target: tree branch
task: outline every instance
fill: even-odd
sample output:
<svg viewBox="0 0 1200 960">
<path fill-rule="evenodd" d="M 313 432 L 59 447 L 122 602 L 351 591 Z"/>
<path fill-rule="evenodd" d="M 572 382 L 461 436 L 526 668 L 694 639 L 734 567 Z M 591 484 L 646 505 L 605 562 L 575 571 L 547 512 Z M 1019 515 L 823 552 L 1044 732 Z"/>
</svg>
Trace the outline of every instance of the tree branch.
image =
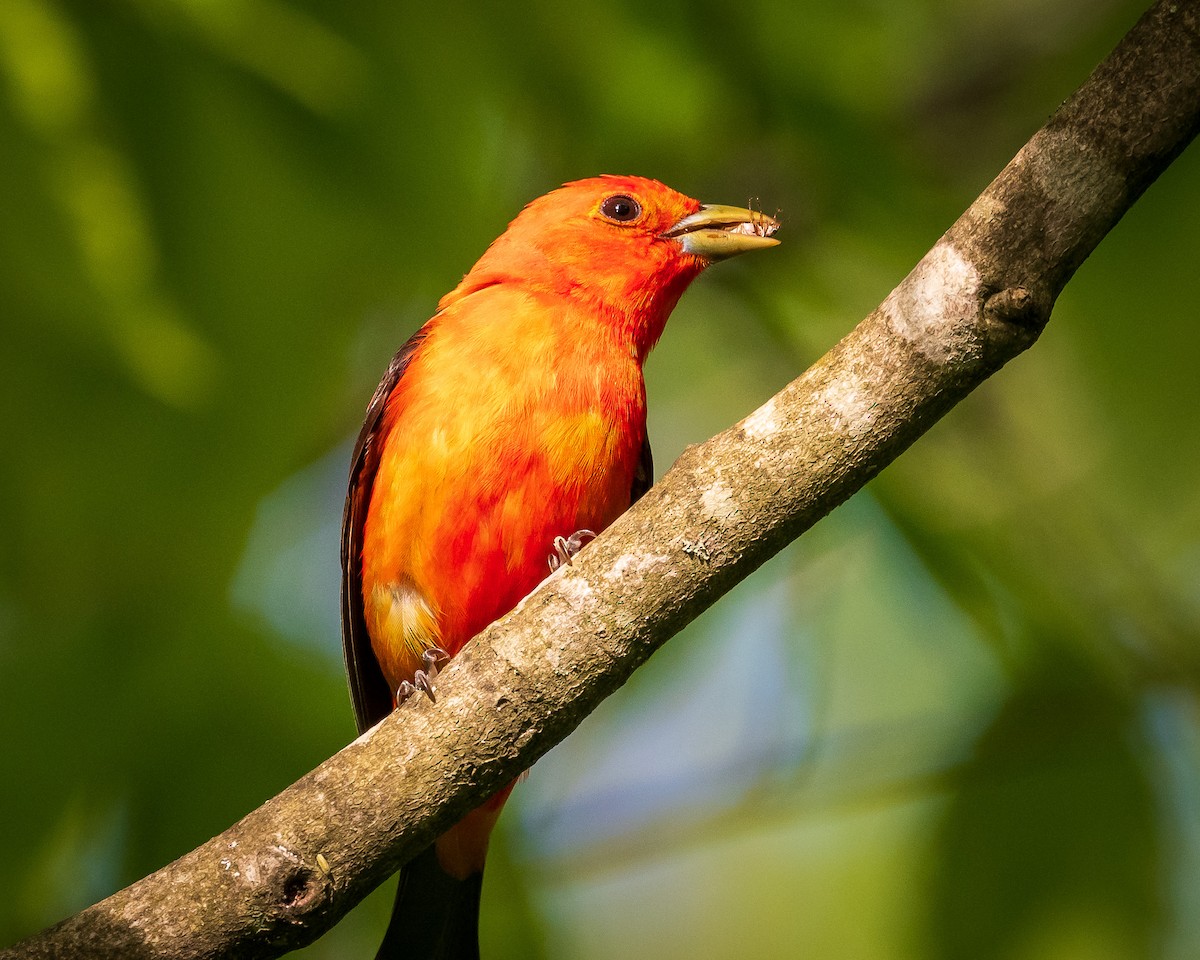
<svg viewBox="0 0 1200 960">
<path fill-rule="evenodd" d="M 790 541 L 865 484 L 962 397 L 1036 340 L 1062 287 L 1103 236 L 1196 133 L 1200 117 L 1200 0 L 1158 2 L 873 314 L 815 365 L 744 421 L 685 454 L 643 500 L 514 611 L 475 639 L 439 677 L 437 704 L 418 698 L 224 833 L 153 874 L 6 952 L 9 957 L 243 958 L 276 956 L 315 939 L 372 889 L 488 794 L 513 779 L 564 737 L 662 643 Z"/>
</svg>

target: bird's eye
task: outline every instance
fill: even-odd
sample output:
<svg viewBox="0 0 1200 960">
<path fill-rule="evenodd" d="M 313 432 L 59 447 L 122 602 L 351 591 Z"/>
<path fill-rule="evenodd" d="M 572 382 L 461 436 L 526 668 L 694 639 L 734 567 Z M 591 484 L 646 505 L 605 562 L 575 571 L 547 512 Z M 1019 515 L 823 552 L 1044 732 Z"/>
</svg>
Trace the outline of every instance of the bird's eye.
<svg viewBox="0 0 1200 960">
<path fill-rule="evenodd" d="M 627 223 L 635 220 L 641 215 L 642 209 L 638 201 L 627 195 L 615 195 L 604 200 L 600 206 L 600 213 L 610 220 L 622 223 Z"/>
</svg>

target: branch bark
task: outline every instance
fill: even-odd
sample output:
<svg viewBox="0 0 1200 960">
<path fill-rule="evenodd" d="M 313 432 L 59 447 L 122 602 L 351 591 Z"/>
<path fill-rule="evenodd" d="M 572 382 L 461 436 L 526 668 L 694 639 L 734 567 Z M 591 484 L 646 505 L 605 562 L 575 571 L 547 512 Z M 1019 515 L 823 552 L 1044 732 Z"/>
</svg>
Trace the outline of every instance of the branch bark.
<svg viewBox="0 0 1200 960">
<path fill-rule="evenodd" d="M 508 616 L 482 633 L 439 677 L 437 704 L 416 699 L 225 832 L 161 870 L 4 953 L 8 957 L 247 958 L 276 956 L 315 939 L 437 834 L 559 742 L 661 644 L 753 570 L 867 482 L 967 393 L 1037 339 L 1064 284 L 1130 205 L 1194 137 L 1200 124 L 1200 0 L 1163 0 L 1154 6 L 880 306 L 818 363 L 745 420 L 685 454 L 643 500 Z"/>
</svg>

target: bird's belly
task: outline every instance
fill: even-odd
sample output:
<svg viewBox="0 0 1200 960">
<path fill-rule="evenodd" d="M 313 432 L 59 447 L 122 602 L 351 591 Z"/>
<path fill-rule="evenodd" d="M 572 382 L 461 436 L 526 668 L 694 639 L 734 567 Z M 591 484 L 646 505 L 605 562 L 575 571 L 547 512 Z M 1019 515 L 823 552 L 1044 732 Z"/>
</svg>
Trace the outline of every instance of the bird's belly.
<svg viewBox="0 0 1200 960">
<path fill-rule="evenodd" d="M 549 574 L 548 558 L 554 551 L 554 539 L 586 528 L 598 533 L 627 508 L 644 429 L 632 430 L 603 413 L 586 411 L 515 426 L 482 442 L 477 437 L 461 444 L 451 435 L 428 441 L 393 432 L 381 461 L 364 530 L 363 590 L 366 620 L 376 656 L 392 689 L 421 666 L 421 652 L 437 645 L 453 655 L 475 634 L 510 610 Z"/>
</svg>

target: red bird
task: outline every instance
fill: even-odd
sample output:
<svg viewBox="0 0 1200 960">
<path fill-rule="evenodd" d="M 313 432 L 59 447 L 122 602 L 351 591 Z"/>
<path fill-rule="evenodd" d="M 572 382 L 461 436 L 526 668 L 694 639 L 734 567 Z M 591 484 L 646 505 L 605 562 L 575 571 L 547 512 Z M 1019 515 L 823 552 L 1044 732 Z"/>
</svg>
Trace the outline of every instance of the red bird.
<svg viewBox="0 0 1200 960">
<path fill-rule="evenodd" d="M 353 455 L 343 530 L 342 620 L 345 661 L 359 732 L 374 725 L 417 688 L 432 696 L 435 667 L 534 589 L 559 559 L 568 559 L 586 535 L 603 530 L 651 485 L 652 472 L 642 365 L 685 287 L 711 262 L 775 244 L 776 220 L 744 208 L 704 205 L 647 178 L 604 176 L 570 183 L 530 203 L 440 304 L 436 313 L 396 354 L 370 403 Z M 478 958 L 478 906 L 487 842 L 510 786 L 467 816 L 403 869 L 392 920 L 378 957 Z"/>
</svg>

